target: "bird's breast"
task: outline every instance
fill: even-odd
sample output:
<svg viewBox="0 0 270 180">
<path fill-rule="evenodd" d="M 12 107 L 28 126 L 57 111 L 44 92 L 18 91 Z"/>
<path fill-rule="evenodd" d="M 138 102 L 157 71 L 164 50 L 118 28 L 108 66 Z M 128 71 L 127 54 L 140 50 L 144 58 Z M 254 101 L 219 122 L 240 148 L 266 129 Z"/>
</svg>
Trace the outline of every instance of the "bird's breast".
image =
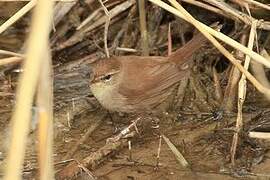
<svg viewBox="0 0 270 180">
<path fill-rule="evenodd" d="M 119 93 L 118 88 L 118 87 L 106 85 L 101 83 L 96 83 L 92 85 L 90 85 L 90 88 L 93 94 L 102 106 L 107 109 L 111 111 L 116 111 L 120 112 L 125 111 L 127 110 L 122 108 L 132 108 L 127 106 L 126 105 L 126 98 Z"/>
</svg>

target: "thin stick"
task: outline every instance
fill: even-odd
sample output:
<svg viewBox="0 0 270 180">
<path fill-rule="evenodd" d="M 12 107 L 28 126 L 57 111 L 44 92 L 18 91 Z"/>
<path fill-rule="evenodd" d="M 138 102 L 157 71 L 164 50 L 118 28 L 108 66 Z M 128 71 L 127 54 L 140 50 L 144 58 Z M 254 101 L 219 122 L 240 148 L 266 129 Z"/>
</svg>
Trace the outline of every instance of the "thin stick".
<svg viewBox="0 0 270 180">
<path fill-rule="evenodd" d="M 41 65 L 41 61 L 44 54 L 44 49 L 46 49 L 46 44 L 48 44 L 49 34 L 51 28 L 50 27 L 52 21 L 52 17 L 53 1 L 39 0 L 35 9 L 33 17 L 31 31 L 28 42 L 28 46 L 26 54 L 26 59 L 23 66 L 24 72 L 21 74 L 17 91 L 16 103 L 14 113 L 12 116 L 12 131 L 11 144 L 9 148 L 8 157 L 7 168 L 5 172 L 4 180 L 20 180 L 22 165 L 24 158 L 25 151 L 26 147 L 26 138 L 29 131 L 29 125 L 31 117 L 31 108 L 38 79 Z"/>
<path fill-rule="evenodd" d="M 234 40 L 220 32 L 219 32 L 196 20 L 196 24 L 197 22 L 204 30 L 205 31 L 209 33 L 213 36 L 224 42 L 229 45 L 238 50 L 250 56 L 251 56 L 252 59 L 261 64 L 263 64 L 267 67 L 270 68 L 270 62 L 265 59 L 264 57 L 253 51 L 249 50 L 249 49 L 238 42 Z M 190 19 L 186 18 L 181 11 L 177 10 L 177 9 L 172 7 L 165 3 L 160 0 L 148 0 L 151 2 L 174 14 L 179 17 L 191 23 Z"/>
<path fill-rule="evenodd" d="M 130 139 L 128 142 L 128 145 L 129 156 L 128 160 L 131 161 L 132 161 L 132 143 Z"/>
<path fill-rule="evenodd" d="M 256 19 L 252 17 L 229 5 L 226 2 L 218 0 L 202 0 L 205 1 L 207 3 L 212 4 L 212 5 L 217 7 L 221 10 L 228 14 L 230 16 L 232 16 L 236 18 L 246 24 L 250 26 L 251 26 L 252 22 L 258 19 Z M 270 22 L 266 21 L 262 21 L 264 22 L 258 22 L 257 28 L 259 29 L 270 30 Z M 246 8 L 248 4 L 244 2 L 243 2 L 240 4 Z"/>
<path fill-rule="evenodd" d="M 161 134 L 159 137 L 159 141 L 157 154 L 156 161 L 156 167 L 160 167 L 159 166 L 160 162 L 159 164 L 160 160 L 160 156 L 161 148 L 162 141 L 162 137 Z"/>
<path fill-rule="evenodd" d="M 162 136 L 164 140 L 167 144 L 173 153 L 180 164 L 184 167 L 188 167 L 189 165 L 185 158 L 184 157 L 178 150 L 171 142 L 166 136 L 162 135 Z"/>
<path fill-rule="evenodd" d="M 32 9 L 35 5 L 37 1 L 38 0 L 33 0 L 28 3 L 22 8 L 18 11 L 10 18 L 0 26 L 0 35 L 3 32 L 9 27 L 22 17 L 24 15 Z"/>
<path fill-rule="evenodd" d="M 118 47 L 117 46 L 116 50 L 121 51 L 127 52 L 131 52 L 135 53 L 139 51 L 138 50 L 130 48 Z"/>
<path fill-rule="evenodd" d="M 4 50 L 0 50 L 0 54 L 7 55 L 9 55 L 19 57 L 24 58 L 24 55 L 19 53 L 17 53 L 10 51 Z"/>
<path fill-rule="evenodd" d="M 171 31 L 171 25 L 169 22 L 168 29 L 168 36 L 167 34 L 168 38 L 168 55 L 169 57 L 172 53 L 172 44 Z"/>
<path fill-rule="evenodd" d="M 224 16 L 231 19 L 238 20 L 238 19 L 232 16 L 230 16 L 222 11 L 222 10 L 219 9 L 210 5 L 206 4 L 205 3 L 193 0 L 182 0 L 182 1 L 193 5 L 199 7 L 203 8 L 218 14 L 222 16 Z"/>
<path fill-rule="evenodd" d="M 87 131 L 80 140 L 76 142 L 76 143 L 71 149 L 65 156 L 63 159 L 68 159 L 72 157 L 82 143 L 84 143 L 87 139 L 93 132 L 94 131 L 96 130 L 98 126 L 100 126 L 103 121 L 104 117 L 96 121 L 95 122 L 95 123 L 90 126 Z"/>
<path fill-rule="evenodd" d="M 270 10 L 270 6 L 268 5 L 266 5 L 257 1 L 251 0 L 242 0 L 245 1 L 250 4 L 252 4 L 261 8 L 263 8 L 269 10 Z"/>
<path fill-rule="evenodd" d="M 51 61 L 51 57 L 49 49 L 49 45 L 47 49 L 44 53 L 44 59 L 41 71 L 38 89 L 37 96 L 37 103 L 39 110 L 39 116 L 38 143 L 38 152 L 40 179 L 42 180 L 53 179 L 54 174 L 53 169 L 53 155 L 52 157 L 53 151 L 52 149 L 53 145 L 53 96 L 52 77 L 51 68 L 52 70 Z"/>
<path fill-rule="evenodd" d="M 6 58 L 0 59 L 0 66 L 9 64 L 18 63 L 22 61 L 23 59 L 20 57 L 8 57 L 10 58 Z"/>
<path fill-rule="evenodd" d="M 224 48 L 211 34 L 212 33 L 218 36 L 219 37 L 224 36 L 225 40 L 225 36 L 228 40 L 228 37 L 224 35 L 221 32 L 220 34 L 214 30 L 207 26 L 194 19 L 179 3 L 174 0 L 169 0 L 173 5 L 177 7 L 177 9 L 175 9 L 163 2 L 159 0 L 148 0 L 150 1 L 158 5 L 159 5 L 167 10 L 186 20 L 195 26 L 201 33 L 205 35 L 210 42 L 234 65 L 243 73 L 244 73 L 249 81 L 262 93 L 269 94 L 270 96 L 270 90 L 266 88 L 260 83 L 247 71 L 245 69 L 241 64 L 237 62 L 233 55 Z M 267 64 L 267 68 L 269 63 L 264 57 L 263 57 L 241 45 L 245 48 L 241 49 L 243 48 L 238 49 L 244 51 L 244 49 L 247 49 L 246 53 L 252 57 L 255 53 L 256 55 L 256 59 L 258 56 L 263 59 L 263 64 Z"/>
<path fill-rule="evenodd" d="M 102 14 L 99 12 L 103 9 L 101 8 L 100 8 L 96 10 L 84 20 L 82 22 L 76 29 L 76 30 L 80 30 L 82 28 L 92 20 L 96 17 L 98 16 L 96 15 Z"/>
<path fill-rule="evenodd" d="M 149 56 L 149 51 L 148 38 L 148 34 L 146 24 L 146 19 L 145 4 L 145 0 L 139 0 L 137 1 L 139 5 L 139 10 L 140 26 L 141 35 L 142 45 L 142 51 L 144 56 Z"/>
<path fill-rule="evenodd" d="M 261 64 L 254 62 L 251 63 L 251 68 L 255 78 L 259 80 L 258 81 L 262 83 L 265 87 L 270 88 L 270 83 L 264 69 L 264 66 Z M 262 55 L 267 59 L 270 61 L 270 57 L 266 50 L 264 49 L 262 49 L 260 53 Z M 266 93 L 265 96 L 269 101 L 270 99 L 270 95 L 269 97 Z"/>
<path fill-rule="evenodd" d="M 249 132 L 249 137 L 253 138 L 264 139 L 270 139 L 270 133 L 264 132 Z"/>
<path fill-rule="evenodd" d="M 108 16 L 102 16 L 96 21 L 92 23 L 94 24 L 89 25 L 89 26 L 74 33 L 74 35 L 64 42 L 58 45 L 55 49 L 57 51 L 62 49 L 73 45 L 78 42 L 83 38 L 85 34 L 94 29 L 106 23 L 107 17 Z M 123 3 L 116 6 L 112 9 L 110 11 L 110 16 L 112 20 L 112 21 L 116 21 L 119 19 L 117 15 L 125 11 L 129 8 L 134 5 L 135 1 L 133 0 L 127 0 L 123 2 Z"/>
<path fill-rule="evenodd" d="M 240 80 L 239 79 L 238 96 L 238 111 L 237 115 L 235 132 L 233 137 L 231 149 L 231 162 L 234 167 L 235 164 L 235 157 L 237 146 L 239 139 L 239 133 L 241 132 L 243 124 L 242 110 L 246 95 L 246 77 L 243 73 Z M 248 44 L 248 48 L 252 50 L 253 49 L 256 31 L 256 27 L 257 21 L 254 21 L 252 24 L 251 28 L 250 33 Z M 247 70 L 249 66 L 251 57 L 247 56 L 245 58 L 244 68 Z"/>
<path fill-rule="evenodd" d="M 241 21 L 246 23 L 247 24 L 248 24 L 247 19 L 249 20 L 249 18 L 251 19 L 250 17 L 246 18 L 247 15 L 242 12 L 235 9 L 224 2 L 220 1 L 212 0 L 202 0 L 205 1 L 207 3 L 208 3 L 218 8 L 223 11 L 229 15 L 233 17 L 235 17 Z"/>
<path fill-rule="evenodd" d="M 27 2 L 32 0 L 3 0 L 6 2 Z M 59 2 L 73 2 L 77 0 L 54 0 L 52 1 Z"/>
<path fill-rule="evenodd" d="M 100 3 L 105 13 L 106 17 L 105 25 L 104 30 L 104 45 L 107 59 L 108 58 L 110 57 L 108 47 L 107 38 L 108 34 L 108 30 L 110 22 L 111 17 L 109 12 L 106 7 L 103 3 L 102 0 L 99 0 Z"/>
</svg>

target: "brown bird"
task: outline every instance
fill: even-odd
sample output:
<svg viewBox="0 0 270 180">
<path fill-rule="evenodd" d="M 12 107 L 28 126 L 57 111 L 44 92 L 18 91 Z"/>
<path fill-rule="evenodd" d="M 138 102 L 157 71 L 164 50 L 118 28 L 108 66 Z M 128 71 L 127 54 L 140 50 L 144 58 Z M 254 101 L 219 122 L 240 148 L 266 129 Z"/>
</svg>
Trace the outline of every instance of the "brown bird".
<svg viewBox="0 0 270 180">
<path fill-rule="evenodd" d="M 125 56 L 113 57 L 106 59 L 102 59 L 92 66 L 92 71 L 90 83 L 90 88 L 93 94 L 103 107 L 111 111 L 124 112 L 130 113 L 131 112 L 139 112 L 139 113 L 151 111 L 157 106 L 167 99 L 174 89 L 176 83 L 178 83 L 184 77 L 188 75 L 188 69 L 192 54 L 201 47 L 206 42 L 206 38 L 201 34 L 199 33 L 192 38 L 189 42 L 168 57 L 154 56 Z"/>
</svg>

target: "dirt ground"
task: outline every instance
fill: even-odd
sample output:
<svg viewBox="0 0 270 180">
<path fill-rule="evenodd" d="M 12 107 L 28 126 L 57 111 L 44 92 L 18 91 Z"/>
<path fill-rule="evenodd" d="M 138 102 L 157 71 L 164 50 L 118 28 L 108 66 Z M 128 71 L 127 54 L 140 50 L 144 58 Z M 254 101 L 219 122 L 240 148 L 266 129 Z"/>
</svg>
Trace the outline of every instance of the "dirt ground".
<svg viewBox="0 0 270 180">
<path fill-rule="evenodd" d="M 232 154 L 231 149 L 233 136 L 235 132 L 235 123 L 237 114 L 236 89 L 230 85 L 234 68 L 210 43 L 206 43 L 193 57 L 194 63 L 190 69 L 189 75 L 178 84 L 172 96 L 165 102 L 167 110 L 146 117 L 136 114 L 122 114 L 108 111 L 101 107 L 90 91 L 88 74 L 91 64 L 104 56 L 104 31 L 105 15 L 95 10 L 100 7 L 99 1 L 76 1 L 64 15 L 55 23 L 56 31 L 52 32 L 50 39 L 52 54 L 54 74 L 54 161 L 56 179 L 66 179 L 91 180 L 95 179 L 108 180 L 193 180 L 270 179 L 270 141 L 251 138 L 247 135 L 251 131 L 270 132 L 270 116 L 269 101 L 248 82 L 247 97 L 243 109 L 243 129 L 239 134 L 239 141 L 237 147 L 234 165 L 231 159 Z M 106 6 L 111 10 L 125 8 L 116 16 L 111 19 L 108 35 L 108 43 L 111 55 L 120 56 L 133 54 L 141 56 L 140 28 L 138 10 L 135 1 L 129 0 L 106 1 Z M 173 50 L 177 49 L 189 41 L 196 32 L 192 26 L 186 22 L 160 8 L 149 3 L 147 7 L 147 20 L 149 40 L 150 55 L 161 56 L 168 56 L 168 34 L 170 26 Z M 15 94 L 21 68 L 20 64 L 9 64 L 0 68 L 0 180 L 3 176 L 10 137 L 10 121 L 13 109 L 16 103 Z M 223 25 L 221 32 L 239 41 L 249 33 L 248 26 L 231 17 L 211 13 L 207 10 L 184 3 L 186 9 L 198 19 L 208 25 L 218 21 Z M 0 36 L 0 49 L 23 53 L 25 48 L 25 40 L 29 32 L 31 12 Z M 31 130 L 28 136 L 27 150 L 23 170 L 23 179 L 38 179 L 37 146 L 37 114 L 39 110 L 33 104 Z M 23 6 L 26 2 L 18 3 L 0 3 L 0 25 Z M 189 165 L 184 167 L 176 154 L 164 139 L 165 136 L 183 156 Z M 141 118 L 136 125 L 131 127 L 128 135 L 114 141 L 122 132 L 134 122 L 139 116 Z M 266 31 L 260 31 L 259 44 L 266 44 L 270 36 Z M 96 17 L 83 29 L 78 28 L 87 17 L 96 12 Z M 229 3 L 235 8 L 242 12 L 244 8 L 234 2 Z M 119 47 L 135 50 L 131 52 L 120 51 Z M 233 108 L 229 111 L 227 105 L 231 99 Z M 251 6 L 252 13 L 257 9 Z M 239 77 L 240 72 L 233 74 Z M 228 47 L 231 52 L 238 53 Z M 269 70 L 265 71 L 269 78 Z M 261 14 L 256 14 L 259 20 Z M 230 90 L 236 93 L 229 94 Z M 2 54 L 0 58 L 6 58 Z M 100 19 L 104 20 L 102 25 Z"/>
<path fill-rule="evenodd" d="M 237 149 L 236 160 L 236 164 L 233 168 L 230 162 L 230 151 L 236 115 L 235 113 L 215 112 L 202 113 L 202 112 L 186 110 L 176 110 L 165 113 L 159 118 L 159 126 L 157 129 L 150 126 L 145 128 L 138 127 L 139 135 L 134 138 L 130 138 L 131 144 L 131 150 L 128 149 L 128 144 L 126 144 L 103 157 L 91 171 L 92 176 L 98 179 L 235 179 L 239 178 L 244 179 L 269 179 L 268 171 L 270 170 L 268 154 L 269 143 L 267 141 L 252 139 L 247 136 L 247 132 L 255 127 L 262 126 L 262 123 L 266 128 L 270 111 L 264 107 L 246 104 L 245 108 L 244 119 L 245 123 L 244 130 L 240 137 L 240 142 Z M 83 159 L 90 156 L 93 152 L 97 151 L 106 144 L 106 139 L 118 133 L 122 129 L 130 124 L 132 117 L 115 114 L 107 115 L 107 111 L 100 107 L 96 100 L 91 97 L 86 97 L 72 102 L 67 102 L 55 111 L 55 127 L 54 156 L 56 171 L 61 171 L 70 163 L 69 159 L 74 159 L 79 162 Z M 1 151 L 1 159 L 6 155 L 4 146 L 8 144 L 8 140 L 5 140 L 8 134 L 8 124 L 11 114 L 11 109 L 14 104 L 13 97 L 1 98 Z M 29 141 L 24 168 L 24 175 L 25 179 L 33 179 L 36 175 L 37 162 L 35 148 L 35 128 L 29 135 Z M 160 144 L 160 135 L 166 135 L 175 146 L 182 154 L 189 164 L 189 167 L 183 167 L 166 143 L 163 139 Z M 65 158 L 66 155 L 96 122 L 100 122 L 96 129 L 83 143 L 79 145 L 73 156 Z M 77 179 L 92 179 L 83 169 L 82 171 L 73 178 Z M 159 158 L 157 158 L 159 146 L 160 146 Z M 257 95 L 263 100 L 263 96 Z M 67 113 L 70 112 L 69 119 Z M 250 96 L 252 101 L 253 96 Z M 218 113 L 222 115 L 217 116 Z"/>
</svg>

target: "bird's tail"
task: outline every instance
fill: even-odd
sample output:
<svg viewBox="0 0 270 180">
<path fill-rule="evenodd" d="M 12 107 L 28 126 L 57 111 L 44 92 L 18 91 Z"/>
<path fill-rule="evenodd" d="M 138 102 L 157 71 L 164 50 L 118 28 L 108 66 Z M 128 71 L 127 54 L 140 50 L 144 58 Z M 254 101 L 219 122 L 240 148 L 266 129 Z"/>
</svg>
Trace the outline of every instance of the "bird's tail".
<svg viewBox="0 0 270 180">
<path fill-rule="evenodd" d="M 174 52 L 168 57 L 169 59 L 170 60 L 180 65 L 185 63 L 189 61 L 194 53 L 199 49 L 208 41 L 206 37 L 202 34 L 201 33 L 197 33 L 192 39 L 183 46 Z M 211 24 L 210 26 L 214 29 L 218 31 L 220 30 L 222 26 L 218 24 L 218 22 Z"/>
<path fill-rule="evenodd" d="M 183 46 L 174 52 L 169 56 L 169 60 L 170 60 L 176 63 L 177 64 L 182 64 L 190 60 L 192 56 L 195 52 L 196 51 L 202 47 L 207 41 L 207 39 L 203 34 L 199 33 L 198 33 L 188 42 Z"/>
</svg>

